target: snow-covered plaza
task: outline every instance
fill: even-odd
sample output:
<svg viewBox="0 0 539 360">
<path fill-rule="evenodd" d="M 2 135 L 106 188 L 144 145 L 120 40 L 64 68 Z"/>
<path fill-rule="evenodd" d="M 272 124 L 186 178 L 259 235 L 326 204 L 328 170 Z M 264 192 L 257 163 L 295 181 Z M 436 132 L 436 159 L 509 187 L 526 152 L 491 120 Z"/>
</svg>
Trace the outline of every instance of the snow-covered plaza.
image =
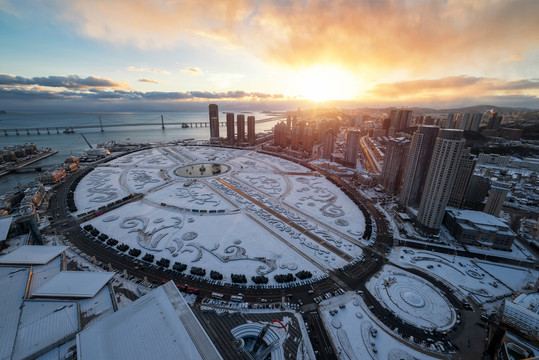
<svg viewBox="0 0 539 360">
<path fill-rule="evenodd" d="M 82 228 L 88 225 L 132 249 L 141 249 L 140 259 L 146 254 L 154 255 L 155 260 L 170 259 L 170 269 L 175 262 L 191 267 L 204 268 L 208 277 L 211 270 L 223 275 L 223 281 L 231 281 L 231 274 L 244 274 L 250 284 L 252 276 L 266 276 L 272 285 L 275 275 L 309 271 L 314 278 L 325 276 L 328 270 L 340 268 L 362 256 L 361 246 L 369 244 L 362 237 L 365 230 L 365 218 L 359 208 L 336 186 L 317 173 L 287 160 L 246 150 L 190 146 L 172 146 L 148 149 L 122 156 L 97 167 L 84 177 L 77 186 L 74 197 L 78 215 L 100 215 L 82 224 Z M 127 196 L 141 194 L 140 199 L 131 201 L 103 214 L 99 210 L 111 205 Z"/>
<path fill-rule="evenodd" d="M 326 330 L 330 336 L 337 350 L 339 359 L 377 359 L 400 360 L 427 359 L 437 359 L 426 349 L 420 350 L 411 347 L 412 342 L 408 343 L 378 321 L 367 308 L 361 296 L 354 293 L 348 293 L 323 301 L 320 305 L 319 311 Z"/>
<path fill-rule="evenodd" d="M 440 291 L 433 285 L 424 279 L 395 267 L 390 265 L 385 265 L 382 270 L 373 276 L 367 284 L 367 288 L 376 299 L 403 321 L 416 327 L 428 330 L 435 330 L 440 332 L 449 330 L 456 322 L 456 312 L 450 303 Z"/>
</svg>

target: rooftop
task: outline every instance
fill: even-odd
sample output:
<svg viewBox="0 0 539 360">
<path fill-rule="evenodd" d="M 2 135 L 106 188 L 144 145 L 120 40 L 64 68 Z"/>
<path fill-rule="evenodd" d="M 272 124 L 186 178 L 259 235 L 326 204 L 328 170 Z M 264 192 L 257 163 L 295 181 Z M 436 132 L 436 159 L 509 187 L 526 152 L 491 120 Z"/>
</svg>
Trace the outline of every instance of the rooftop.
<svg viewBox="0 0 539 360">
<path fill-rule="evenodd" d="M 446 211 L 451 213 L 459 220 L 469 221 L 477 225 L 485 227 L 494 227 L 498 228 L 501 227 L 506 228 L 509 226 L 499 218 L 494 216 L 493 215 L 478 211 L 457 209 L 455 208 L 447 208 Z"/>
<path fill-rule="evenodd" d="M 67 246 L 35 246 L 25 245 L 4 256 L 0 256 L 0 264 L 9 264 L 32 265 L 41 265 L 46 264 L 58 256 L 68 248 Z"/>
<path fill-rule="evenodd" d="M 4 216 L 0 217 L 0 241 L 2 241 L 6 240 L 11 224 L 12 220 L 12 216 Z"/>
<path fill-rule="evenodd" d="M 71 271 L 62 271 L 56 275 L 31 294 L 32 297 L 52 297 L 85 298 L 89 298 L 93 297 L 104 287 L 114 274 L 113 272 L 93 272 Z"/>
<path fill-rule="evenodd" d="M 183 359 L 221 359 L 220 355 L 202 328 L 200 324 L 179 292 L 173 282 L 169 282 L 150 293 L 88 328 L 77 335 L 78 359 L 143 359 L 155 358 L 162 359 L 178 358 L 180 354 Z"/>
</svg>

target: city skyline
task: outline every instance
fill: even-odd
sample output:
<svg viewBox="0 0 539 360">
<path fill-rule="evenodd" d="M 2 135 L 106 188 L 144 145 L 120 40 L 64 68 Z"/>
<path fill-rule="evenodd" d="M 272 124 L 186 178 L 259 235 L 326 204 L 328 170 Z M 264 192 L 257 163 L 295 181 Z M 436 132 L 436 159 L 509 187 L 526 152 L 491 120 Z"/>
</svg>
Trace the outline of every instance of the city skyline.
<svg viewBox="0 0 539 360">
<path fill-rule="evenodd" d="M 535 65 L 539 58 L 539 28 L 535 16 L 539 9 L 539 3 L 532 1 L 450 1 L 359 2 L 355 1 L 288 3 L 248 1 L 212 2 L 206 3 L 184 1 L 155 4 L 149 1 L 93 1 L 18 2 L 3 0 L 0 7 L 0 45 L 3 49 L 0 76 L 0 108 L 14 109 L 65 108 L 124 110 L 133 106 L 189 108 L 199 103 L 227 102 L 238 107 L 244 106 L 286 109 L 327 100 L 335 100 L 337 105 L 458 107 L 482 104 L 535 108 L 539 108 L 539 71 Z"/>
</svg>

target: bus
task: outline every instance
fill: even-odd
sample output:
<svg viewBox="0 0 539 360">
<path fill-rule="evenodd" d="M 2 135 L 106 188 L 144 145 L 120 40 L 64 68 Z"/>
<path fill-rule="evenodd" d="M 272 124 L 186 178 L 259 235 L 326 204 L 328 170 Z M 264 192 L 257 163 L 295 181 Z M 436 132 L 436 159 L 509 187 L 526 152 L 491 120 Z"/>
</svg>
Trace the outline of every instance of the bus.
<svg viewBox="0 0 539 360">
<path fill-rule="evenodd" d="M 231 297 L 230 295 L 230 301 L 237 302 L 242 302 L 243 300 L 243 296 L 232 295 Z"/>
</svg>

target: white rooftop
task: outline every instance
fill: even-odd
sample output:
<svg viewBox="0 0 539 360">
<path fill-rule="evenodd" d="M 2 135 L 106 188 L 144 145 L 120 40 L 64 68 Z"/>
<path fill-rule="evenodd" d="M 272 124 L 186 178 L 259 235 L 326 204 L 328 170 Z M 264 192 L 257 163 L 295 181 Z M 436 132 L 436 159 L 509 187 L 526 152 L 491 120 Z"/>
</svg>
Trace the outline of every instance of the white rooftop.
<svg viewBox="0 0 539 360">
<path fill-rule="evenodd" d="M 455 208 L 448 208 L 447 211 L 451 212 L 455 215 L 457 219 L 462 220 L 466 220 L 478 225 L 488 226 L 501 227 L 507 228 L 509 226 L 499 218 L 487 213 L 482 212 L 478 211 L 457 209 Z"/>
<path fill-rule="evenodd" d="M 172 281 L 164 285 L 81 332 L 77 336 L 77 342 L 78 360 L 91 359 L 114 359 L 118 360 L 153 359 L 222 359 L 220 355 Z"/>
<path fill-rule="evenodd" d="M 526 294 L 522 294 L 517 297 L 513 300 L 514 303 L 519 305 L 532 311 L 539 314 L 539 293 L 535 291 L 535 293 Z"/>
<path fill-rule="evenodd" d="M 16 340 L 12 356 L 13 359 L 17 359 L 32 358 L 45 352 L 52 346 L 58 346 L 70 338 L 74 337 L 79 328 L 79 320 L 77 302 L 61 301 L 25 301 L 23 306 L 18 328 Z"/>
<path fill-rule="evenodd" d="M 32 265 L 39 265 L 46 264 L 58 256 L 68 248 L 67 246 L 35 246 L 25 245 L 4 256 L 0 256 L 0 264 L 9 264 Z"/>
<path fill-rule="evenodd" d="M 32 297 L 58 297 L 81 298 L 87 298 L 95 296 L 106 284 L 111 279 L 114 274 L 113 272 L 94 272 L 72 271 L 62 271 L 56 275 L 31 294 Z"/>
<path fill-rule="evenodd" d="M 4 267 L 0 267 L 0 358 L 1 360 L 10 359 L 15 341 L 20 314 L 29 274 L 29 268 Z"/>
<path fill-rule="evenodd" d="M 0 241 L 2 241 L 6 240 L 11 224 L 12 220 L 12 216 L 4 216 L 0 217 Z"/>
</svg>

